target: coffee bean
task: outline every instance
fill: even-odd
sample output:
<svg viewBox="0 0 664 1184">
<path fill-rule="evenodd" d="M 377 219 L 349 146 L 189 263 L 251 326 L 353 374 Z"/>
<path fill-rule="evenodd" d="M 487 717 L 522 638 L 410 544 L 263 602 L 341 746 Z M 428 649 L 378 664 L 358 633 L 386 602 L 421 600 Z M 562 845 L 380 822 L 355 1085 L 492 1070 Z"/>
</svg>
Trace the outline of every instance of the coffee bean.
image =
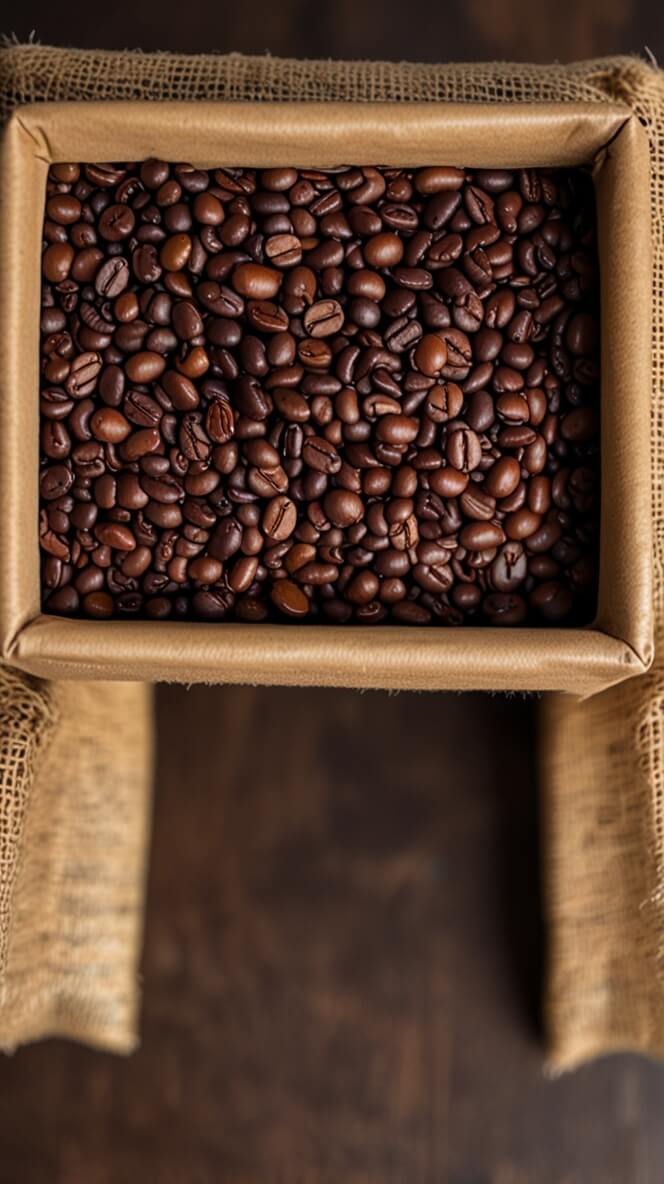
<svg viewBox="0 0 664 1184">
<path fill-rule="evenodd" d="M 287 497 L 281 495 L 272 498 L 267 504 L 262 521 L 262 527 L 265 535 L 277 542 L 283 541 L 291 536 L 297 523 L 297 510 L 295 504 Z"/>
<path fill-rule="evenodd" d="M 342 459 L 333 444 L 323 437 L 310 436 L 305 438 L 302 451 L 302 459 L 309 468 L 321 473 L 332 475 L 340 471 L 342 463 Z"/>
<path fill-rule="evenodd" d="M 417 436 L 419 429 L 418 421 L 412 417 L 398 414 L 387 414 L 380 417 L 377 424 L 376 433 L 378 439 L 390 444 L 404 446 L 411 443 Z"/>
<path fill-rule="evenodd" d="M 431 620 L 432 614 L 425 606 L 414 601 L 408 600 L 403 600 L 393 605 L 392 614 L 394 620 L 401 624 L 410 625 L 427 625 Z"/>
<path fill-rule="evenodd" d="M 399 236 L 393 233 L 382 233 L 375 235 L 368 240 L 364 246 L 363 251 L 365 261 L 370 267 L 383 268 L 394 267 L 403 259 L 404 247 L 403 243 Z"/>
<path fill-rule="evenodd" d="M 113 599 L 107 592 L 101 591 L 96 591 L 90 593 L 84 597 L 82 604 L 83 609 L 86 615 L 95 618 L 100 619 L 112 617 L 114 609 L 114 603 Z"/>
<path fill-rule="evenodd" d="M 422 373 L 431 376 L 439 375 L 447 360 L 447 349 L 443 340 L 437 336 L 430 334 L 423 337 L 416 346 L 414 356 L 415 364 Z"/>
<path fill-rule="evenodd" d="M 446 453 L 449 464 L 454 468 L 464 473 L 469 473 L 478 467 L 482 456 L 480 440 L 476 433 L 470 428 L 462 425 L 459 429 L 449 435 L 447 443 Z"/>
<path fill-rule="evenodd" d="M 540 526 L 541 520 L 540 516 L 525 508 L 524 508 L 508 514 L 505 520 L 505 530 L 508 537 L 513 540 L 526 540 L 536 532 Z"/>
<path fill-rule="evenodd" d="M 151 499 L 164 504 L 170 504 L 182 500 L 184 496 L 184 489 L 179 480 L 167 471 L 158 477 L 142 476 L 141 481 L 142 488 Z"/>
<path fill-rule="evenodd" d="M 115 444 L 124 441 L 131 431 L 131 425 L 122 413 L 110 407 L 104 407 L 93 414 L 90 423 L 92 433 L 96 439 Z"/>
<path fill-rule="evenodd" d="M 137 165 L 54 165 L 49 172 L 42 255 L 40 538 L 45 611 L 103 617 L 194 618 L 211 622 L 307 619 L 337 623 L 549 625 L 593 618 L 598 528 L 598 286 L 592 187 L 584 175 L 566 171 L 471 169 L 432 165 L 417 169 L 362 167 L 204 170 L 152 159 Z"/>
<path fill-rule="evenodd" d="M 307 308 L 303 318 L 304 328 L 311 337 L 317 338 L 331 336 L 339 332 L 343 326 L 344 320 L 343 310 L 336 300 L 324 300 L 316 303 Z"/>
<path fill-rule="evenodd" d="M 157 451 L 161 444 L 161 438 L 157 429 L 147 428 L 132 433 L 122 445 L 122 455 L 130 463 L 139 459 L 144 456 Z"/>
<path fill-rule="evenodd" d="M 184 233 L 178 233 L 166 240 L 159 254 L 159 262 L 164 269 L 169 272 L 177 272 L 184 268 L 190 258 L 193 244 L 189 235 Z"/>
<path fill-rule="evenodd" d="M 95 352 L 88 352 L 79 355 L 73 359 L 69 368 L 69 373 L 65 383 L 65 391 L 75 399 L 83 398 L 89 395 L 95 390 L 102 366 L 101 356 Z"/>
<path fill-rule="evenodd" d="M 520 595 L 496 592 L 486 597 L 482 605 L 482 610 L 488 618 L 491 625 L 500 626 L 520 625 L 525 621 L 527 610 L 526 603 Z"/>
<path fill-rule="evenodd" d="M 189 577 L 198 583 L 207 584 L 213 584 L 220 580 L 223 572 L 223 565 L 219 560 L 208 556 L 201 556 L 194 559 L 189 563 L 188 571 Z"/>
<path fill-rule="evenodd" d="M 284 332 L 288 329 L 289 321 L 286 312 L 276 304 L 269 301 L 259 300 L 250 303 L 247 310 L 247 316 L 250 323 L 258 331 L 268 334 L 279 334 Z"/>
<path fill-rule="evenodd" d="M 177 411 L 184 412 L 195 410 L 199 406 L 200 400 L 197 388 L 191 380 L 184 375 L 172 370 L 168 370 L 160 376 L 160 386 L 169 398 L 172 405 Z"/>
<path fill-rule="evenodd" d="M 302 258 L 302 248 L 300 240 L 293 234 L 277 234 L 268 238 L 265 243 L 265 255 L 275 267 L 282 268 L 288 268 L 298 265 Z"/>
<path fill-rule="evenodd" d="M 525 582 L 528 572 L 528 561 L 522 544 L 518 542 L 506 542 L 501 548 L 496 558 L 491 565 L 489 577 L 492 586 L 498 593 L 508 593 L 516 591 Z"/>
<path fill-rule="evenodd" d="M 467 487 L 469 479 L 468 474 L 451 467 L 441 467 L 433 472 L 429 479 L 430 489 L 439 496 L 445 498 L 452 498 L 461 495 Z"/>
<path fill-rule="evenodd" d="M 223 444 L 230 440 L 234 432 L 234 418 L 232 408 L 226 400 L 216 399 L 209 403 L 205 421 L 205 430 L 210 440 L 217 444 Z"/>
<path fill-rule="evenodd" d="M 130 381 L 143 384 L 152 382 L 162 374 L 166 365 L 165 358 L 159 354 L 151 351 L 143 351 L 135 354 L 125 363 L 125 371 Z"/>
<path fill-rule="evenodd" d="M 94 282 L 96 293 L 105 299 L 113 299 L 119 296 L 127 288 L 130 277 L 129 266 L 127 260 L 119 256 L 114 256 L 107 260 L 97 271 Z"/>
<path fill-rule="evenodd" d="M 503 499 L 510 496 L 518 486 L 520 479 L 520 466 L 515 458 L 507 456 L 498 459 L 490 468 L 484 482 L 484 488 L 492 497 Z"/>
<path fill-rule="evenodd" d="M 460 531 L 460 545 L 471 551 L 481 551 L 500 546 L 505 540 L 505 534 L 502 528 L 495 523 L 478 521 L 467 525 Z"/>
<path fill-rule="evenodd" d="M 184 300 L 175 303 L 172 312 L 172 321 L 176 334 L 183 340 L 190 340 L 204 332 L 204 321 L 193 302 Z"/>
<path fill-rule="evenodd" d="M 496 499 L 486 492 L 483 486 L 472 481 L 460 495 L 460 506 L 464 515 L 471 520 L 488 521 L 494 517 L 496 512 Z"/>
<path fill-rule="evenodd" d="M 228 585 L 232 592 L 237 594 L 247 592 L 253 583 L 258 567 L 259 560 L 256 556 L 243 556 L 234 562 L 227 577 Z"/>
<path fill-rule="evenodd" d="M 232 276 L 232 285 L 236 292 L 249 299 L 261 301 L 269 301 L 276 296 L 280 286 L 282 278 L 279 271 L 254 263 L 241 263 L 235 269 Z"/>
<path fill-rule="evenodd" d="M 149 427 L 156 426 L 163 417 L 163 411 L 159 403 L 149 395 L 139 390 L 131 390 L 124 400 L 123 407 L 126 418 L 132 423 L 140 427 Z"/>
<path fill-rule="evenodd" d="M 442 191 L 459 190 L 464 183 L 465 175 L 463 169 L 440 166 L 431 166 L 420 170 L 414 175 L 414 182 L 418 192 L 428 196 Z"/>
<path fill-rule="evenodd" d="M 309 612 L 310 604 L 308 597 L 292 580 L 284 579 L 273 582 L 270 592 L 270 599 L 280 614 L 293 618 L 299 618 L 305 616 Z"/>
<path fill-rule="evenodd" d="M 189 412 L 182 417 L 179 435 L 179 443 L 181 451 L 189 461 L 206 461 L 211 451 L 210 442 L 202 424 L 202 418 L 199 412 Z"/>
<path fill-rule="evenodd" d="M 356 494 L 348 490 L 338 489 L 327 494 L 323 504 L 325 512 L 334 525 L 343 528 L 360 521 L 364 513 L 364 505 L 361 498 Z"/>
<path fill-rule="evenodd" d="M 548 581 L 541 584 L 532 591 L 529 598 L 530 603 L 545 620 L 552 623 L 557 623 L 567 617 L 572 609 L 573 595 L 571 590 L 556 581 Z"/>
<path fill-rule="evenodd" d="M 113 550 L 130 551 L 136 547 L 136 541 L 130 529 L 120 523 L 114 522 L 98 524 L 94 529 L 94 533 L 99 542 Z"/>
<path fill-rule="evenodd" d="M 220 589 L 209 589 L 196 592 L 191 600 L 194 614 L 202 620 L 215 621 L 222 621 L 227 617 L 233 606 L 234 598 L 232 591 Z"/>
<path fill-rule="evenodd" d="M 131 235 L 135 224 L 135 216 L 131 207 L 126 204 L 112 204 L 104 209 L 100 217 L 98 225 L 100 235 L 109 242 L 115 243 L 127 238 Z"/>
</svg>

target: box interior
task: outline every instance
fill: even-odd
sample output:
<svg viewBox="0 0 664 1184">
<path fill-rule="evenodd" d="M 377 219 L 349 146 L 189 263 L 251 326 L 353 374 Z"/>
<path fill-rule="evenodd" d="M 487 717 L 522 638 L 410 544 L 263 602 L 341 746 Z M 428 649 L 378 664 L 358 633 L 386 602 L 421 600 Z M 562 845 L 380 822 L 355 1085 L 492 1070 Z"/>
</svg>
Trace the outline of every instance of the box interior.
<svg viewBox="0 0 664 1184">
<path fill-rule="evenodd" d="M 566 690 L 586 695 L 645 670 L 652 658 L 650 471 L 651 325 L 651 262 L 648 147 L 644 130 L 623 106 L 596 103 L 480 105 L 448 104 L 367 104 L 153 103 L 114 102 L 47 104 L 19 109 L 6 126 L 0 156 L 1 309 L 8 344 L 0 366 L 3 477 L 0 490 L 4 561 L 0 573 L 0 629 L 3 660 L 42 676 L 435 689 Z M 379 163 L 416 166 L 454 163 L 478 167 L 593 166 L 597 200 L 601 287 L 602 385 L 602 490 L 599 594 L 596 621 L 586 628 L 380 627 L 73 620 L 41 614 L 37 526 L 40 252 L 46 178 L 51 162 L 140 160 L 152 155 L 205 167 L 291 165 L 306 167 Z"/>
</svg>

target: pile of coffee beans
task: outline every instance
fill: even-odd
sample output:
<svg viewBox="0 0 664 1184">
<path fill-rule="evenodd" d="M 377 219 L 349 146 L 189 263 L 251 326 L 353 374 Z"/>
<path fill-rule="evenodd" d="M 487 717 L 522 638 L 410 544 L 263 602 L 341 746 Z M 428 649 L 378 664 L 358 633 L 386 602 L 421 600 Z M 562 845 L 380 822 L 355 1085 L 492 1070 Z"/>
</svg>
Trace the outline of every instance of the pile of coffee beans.
<svg viewBox="0 0 664 1184">
<path fill-rule="evenodd" d="M 202 169 L 152 160 L 131 164 L 54 164 L 48 178 L 42 256 L 40 536 L 44 611 L 85 617 L 463 625 L 579 624 L 592 618 L 596 595 L 599 480 L 598 272 L 592 183 L 584 171 L 470 170 L 460 168 Z"/>
</svg>

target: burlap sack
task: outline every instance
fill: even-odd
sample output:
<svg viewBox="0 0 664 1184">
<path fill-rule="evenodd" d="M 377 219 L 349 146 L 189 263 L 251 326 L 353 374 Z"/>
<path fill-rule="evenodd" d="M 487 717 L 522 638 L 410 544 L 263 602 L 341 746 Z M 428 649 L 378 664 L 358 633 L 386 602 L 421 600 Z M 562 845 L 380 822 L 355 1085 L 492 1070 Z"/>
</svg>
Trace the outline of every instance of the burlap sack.
<svg viewBox="0 0 664 1184">
<path fill-rule="evenodd" d="M 138 978 L 137 969 L 142 927 L 151 773 L 151 689 L 142 684 L 40 682 L 2 668 L 0 682 L 0 1048 L 6 1049 L 43 1036 L 66 1036 L 118 1052 L 131 1052 L 137 1041 Z"/>
<path fill-rule="evenodd" d="M 542 714 L 541 780 L 547 921 L 551 937 L 545 1005 L 551 1037 L 551 1063 L 559 1069 L 584 1058 L 622 1046 L 664 1053 L 664 993 L 658 968 L 664 904 L 664 826 L 662 818 L 663 736 L 660 720 L 664 680 L 664 645 L 650 674 L 582 703 L 561 699 L 545 702 Z M 288 61 L 266 57 L 153 55 L 62 50 L 33 46 L 8 46 L 0 62 L 0 83 L 4 116 L 18 104 L 43 99 L 182 99 L 285 100 L 556 101 L 622 102 L 638 114 L 648 133 L 652 157 L 652 204 L 655 227 L 655 354 L 656 396 L 653 416 L 658 642 L 664 627 L 662 471 L 663 467 L 664 289 L 664 85 L 658 70 L 640 60 L 622 57 L 564 66 L 540 67 L 516 64 L 424 66 L 399 63 L 347 63 Z M 40 699 L 36 710 L 44 728 L 54 725 Z M 70 1008 L 70 1017 L 81 1019 L 82 1005 Z"/>
</svg>

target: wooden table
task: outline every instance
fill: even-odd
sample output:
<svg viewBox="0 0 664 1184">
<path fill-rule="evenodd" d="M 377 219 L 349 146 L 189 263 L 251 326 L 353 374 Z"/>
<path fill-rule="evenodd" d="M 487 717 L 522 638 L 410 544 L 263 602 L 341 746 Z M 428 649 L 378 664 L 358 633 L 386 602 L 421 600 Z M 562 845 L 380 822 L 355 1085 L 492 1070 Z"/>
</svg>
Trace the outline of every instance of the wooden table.
<svg viewBox="0 0 664 1184">
<path fill-rule="evenodd" d="M 143 1047 L 128 1062 L 55 1041 L 26 1049 L 0 1064 L 0 1184 L 453 1184 L 656 1184 L 664 1178 L 664 1068 L 622 1055 L 553 1082 L 545 1078 L 537 1012 L 543 938 L 539 919 L 536 791 L 532 755 L 535 702 L 476 696 L 162 688 L 158 693 L 160 751 L 144 969 Z M 252 6 L 148 0 L 134 7 L 29 2 L 11 15 L 16 33 L 62 44 L 197 50 L 217 48 L 317 56 L 566 59 L 649 47 L 664 57 L 664 10 L 625 0 L 564 0 L 536 5 L 503 0 L 500 31 L 491 4 L 340 0 L 318 7 L 300 0 L 253 0 Z"/>
</svg>

